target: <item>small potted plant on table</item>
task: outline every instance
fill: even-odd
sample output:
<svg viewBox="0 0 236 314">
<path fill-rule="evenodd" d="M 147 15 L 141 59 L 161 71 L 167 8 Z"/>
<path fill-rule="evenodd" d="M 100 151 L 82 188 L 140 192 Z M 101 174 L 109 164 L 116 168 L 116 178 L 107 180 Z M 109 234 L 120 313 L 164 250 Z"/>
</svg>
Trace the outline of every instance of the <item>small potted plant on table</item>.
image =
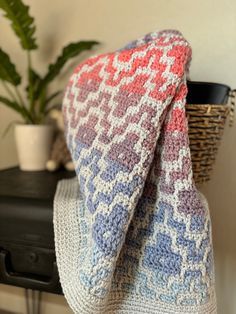
<svg viewBox="0 0 236 314">
<path fill-rule="evenodd" d="M 47 72 L 44 76 L 40 76 L 33 68 L 31 57 L 31 52 L 38 48 L 36 41 L 35 34 L 36 29 L 33 18 L 29 15 L 29 7 L 24 4 L 21 0 L 0 0 L 0 9 L 4 12 L 4 16 L 11 22 L 11 27 L 16 35 L 19 39 L 21 47 L 26 51 L 27 61 L 27 83 L 25 87 L 25 97 L 22 96 L 22 92 L 19 88 L 22 82 L 22 77 L 17 70 L 15 65 L 11 60 L 9 56 L 4 50 L 0 48 L 0 80 L 8 96 L 0 96 L 0 103 L 16 111 L 23 119 L 24 123 L 15 125 L 15 135 L 19 161 L 20 168 L 23 170 L 41 170 L 45 169 L 46 162 L 49 156 L 53 134 L 53 130 L 51 125 L 46 124 L 46 117 L 52 108 L 51 101 L 60 94 L 60 90 L 48 95 L 48 86 L 58 75 L 65 64 L 68 60 L 79 55 L 83 51 L 91 49 L 98 42 L 94 41 L 82 41 L 71 43 L 63 48 L 62 52 L 54 63 L 50 64 Z"/>
</svg>

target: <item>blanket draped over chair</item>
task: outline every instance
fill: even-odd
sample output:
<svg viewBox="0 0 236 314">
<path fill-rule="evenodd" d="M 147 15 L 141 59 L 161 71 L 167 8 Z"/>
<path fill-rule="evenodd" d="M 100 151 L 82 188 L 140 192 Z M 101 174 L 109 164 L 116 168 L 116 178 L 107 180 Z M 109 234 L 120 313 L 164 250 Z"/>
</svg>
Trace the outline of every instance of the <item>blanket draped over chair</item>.
<svg viewBox="0 0 236 314">
<path fill-rule="evenodd" d="M 198 192 L 193 180 L 185 106 L 187 90 L 186 79 L 191 57 L 191 48 L 179 31 L 166 30 L 159 32 L 153 32 L 131 43 L 121 50 L 91 57 L 76 68 L 66 88 L 63 107 L 67 143 L 75 165 L 77 178 L 60 182 L 56 193 L 54 205 L 54 223 L 56 254 L 61 283 L 66 299 L 75 313 L 82 314 L 138 314 L 169 314 L 216 313 L 216 306 L 214 284 L 214 269 L 211 232 L 211 224 L 207 203 L 203 195 Z"/>
</svg>

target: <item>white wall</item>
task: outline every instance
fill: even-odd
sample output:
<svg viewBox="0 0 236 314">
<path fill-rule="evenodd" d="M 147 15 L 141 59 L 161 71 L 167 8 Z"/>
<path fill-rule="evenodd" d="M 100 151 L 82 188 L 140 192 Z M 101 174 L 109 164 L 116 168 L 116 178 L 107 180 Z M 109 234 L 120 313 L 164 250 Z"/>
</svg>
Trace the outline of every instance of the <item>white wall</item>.
<svg viewBox="0 0 236 314">
<path fill-rule="evenodd" d="M 191 79 L 196 80 L 213 81 L 225 83 L 236 88 L 236 0 L 200 0 L 196 1 L 186 0 L 69 0 L 50 1 L 46 0 L 25 0 L 31 7 L 31 12 L 37 18 L 38 34 L 41 52 L 34 55 L 34 62 L 42 74 L 45 68 L 45 62 L 52 61 L 63 44 L 80 39 L 96 39 L 102 42 L 97 52 L 102 52 L 116 49 L 131 40 L 153 30 L 168 28 L 176 28 L 182 31 L 193 47 L 193 57 L 191 69 Z M 235 139 L 236 125 L 232 129 L 227 128 L 217 161 L 212 181 L 205 186 L 204 190 L 210 202 L 213 225 L 216 266 L 219 314 L 236 314 L 236 246 L 234 242 L 236 225 L 236 194 L 234 190 L 236 179 L 236 143 Z M 18 48 L 18 44 L 8 26 L 6 22 L 0 19 L 0 26 L 1 30 L 0 45 L 9 50 L 13 59 L 17 61 L 19 70 L 23 69 L 25 56 Z M 15 149 L 12 132 L 5 138 L 0 140 L 0 169 L 16 164 Z M 0 306 L 5 299 L 4 308 L 13 308 L 13 299 L 22 298 L 21 289 L 0 287 Z M 7 124 L 17 117 L 8 110 L 0 106 L 0 135 Z M 58 297 L 47 296 L 51 308 L 45 307 L 43 313 L 59 313 Z M 63 77 L 56 84 L 65 84 L 65 77 Z M 61 306 L 63 313 L 65 307 Z M 19 311 L 23 312 L 23 306 Z"/>
</svg>

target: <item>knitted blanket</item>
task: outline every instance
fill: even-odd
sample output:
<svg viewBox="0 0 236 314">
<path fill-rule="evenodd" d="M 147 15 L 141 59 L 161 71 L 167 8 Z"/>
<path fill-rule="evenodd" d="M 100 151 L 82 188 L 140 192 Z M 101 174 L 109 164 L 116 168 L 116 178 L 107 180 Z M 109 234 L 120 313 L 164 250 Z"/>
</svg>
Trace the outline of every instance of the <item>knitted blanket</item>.
<svg viewBox="0 0 236 314">
<path fill-rule="evenodd" d="M 109 313 L 129 314 L 146 313 L 151 314 L 216 313 L 216 307 L 214 287 L 214 273 L 211 232 L 211 224 L 206 200 L 198 191 L 193 181 L 188 136 L 187 120 L 185 115 L 186 75 L 191 55 L 191 49 L 188 43 L 179 32 L 169 30 L 150 34 L 130 44 L 120 51 L 91 57 L 76 68 L 66 89 L 63 107 L 67 142 L 76 168 L 77 178 L 60 182 L 57 189 L 54 206 L 54 221 L 56 253 L 61 283 L 66 299 L 75 313 L 84 314 Z"/>
</svg>

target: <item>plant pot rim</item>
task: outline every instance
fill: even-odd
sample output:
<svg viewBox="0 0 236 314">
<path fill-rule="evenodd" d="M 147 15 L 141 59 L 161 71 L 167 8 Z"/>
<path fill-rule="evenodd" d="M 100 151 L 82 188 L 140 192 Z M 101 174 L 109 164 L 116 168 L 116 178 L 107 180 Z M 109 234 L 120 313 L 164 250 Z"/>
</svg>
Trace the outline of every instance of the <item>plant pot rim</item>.
<svg viewBox="0 0 236 314">
<path fill-rule="evenodd" d="M 195 85 L 200 87 L 201 86 L 211 86 L 225 88 L 229 90 L 231 89 L 229 85 L 228 87 L 228 85 L 216 82 L 212 82 L 200 81 L 195 81 L 187 80 L 187 84 L 190 85 Z"/>
</svg>

